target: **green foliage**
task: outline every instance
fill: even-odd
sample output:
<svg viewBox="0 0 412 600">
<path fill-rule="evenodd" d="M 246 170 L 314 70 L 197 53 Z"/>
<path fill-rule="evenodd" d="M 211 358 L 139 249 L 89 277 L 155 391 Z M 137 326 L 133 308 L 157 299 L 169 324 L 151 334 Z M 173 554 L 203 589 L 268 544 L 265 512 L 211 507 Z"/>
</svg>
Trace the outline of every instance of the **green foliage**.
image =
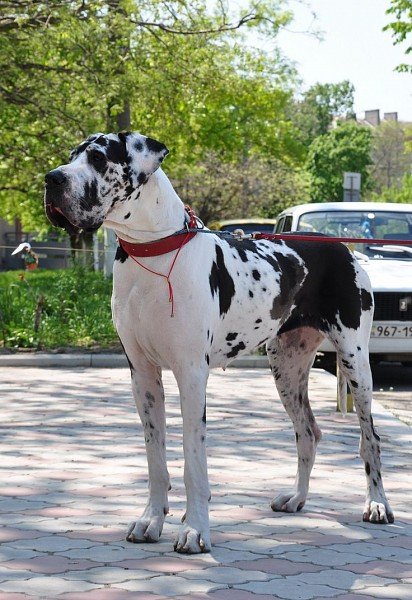
<svg viewBox="0 0 412 600">
<path fill-rule="evenodd" d="M 400 186 L 394 186 L 383 189 L 380 193 L 373 192 L 370 196 L 370 201 L 381 202 L 390 202 L 399 203 L 412 204 L 412 174 L 407 174 L 404 175 Z"/>
<path fill-rule="evenodd" d="M 350 118 L 354 116 L 353 103 L 354 105 L 354 86 L 348 81 L 344 81 L 334 84 L 325 84 L 317 83 L 308 89 L 303 95 L 302 99 L 292 106 L 292 117 L 298 130 L 298 137 L 307 148 L 313 142 L 316 137 L 326 134 L 329 130 L 334 118 Z"/>
<path fill-rule="evenodd" d="M 386 14 L 395 19 L 386 26 L 384 27 L 384 31 L 391 30 L 394 43 L 395 45 L 409 42 L 409 44 L 405 50 L 405 55 L 410 55 L 412 52 L 412 46 L 410 45 L 410 38 L 412 31 L 412 0 L 391 0 L 390 7 L 386 12 Z M 407 72 L 412 73 L 412 64 L 404 64 L 398 65 L 397 70 L 403 72 Z"/>
<path fill-rule="evenodd" d="M 41 2 L 27 0 L 12 3 L 0 20 L 0 67 L 2 74 L 0 95 L 0 216 L 10 220 L 18 216 L 26 229 L 42 230 L 49 227 L 42 212 L 43 173 L 67 160 L 69 150 L 90 133 L 118 129 L 119 115 L 128 110 L 131 114 L 131 128 L 166 142 L 171 152 L 166 168 L 171 175 L 178 176 L 204 157 L 206 151 L 218 153 L 221 161 L 242 161 L 245 153 L 251 156 L 272 156 L 291 165 L 300 159 L 301 148 L 296 140 L 295 129 L 285 114 L 292 91 L 293 70 L 277 50 L 270 55 L 249 48 L 243 43 L 241 29 L 246 27 L 261 35 L 274 37 L 290 18 L 281 1 L 252 2 L 238 7 L 230 12 L 224 2 L 211 3 L 204 0 L 138 0 Z"/>
<path fill-rule="evenodd" d="M 24 272 L 23 276 L 17 271 L 0 273 L 0 345 L 9 348 L 23 348 L 50 349 L 70 346 L 86 348 L 96 345 L 105 347 L 115 344 L 117 339 L 111 320 L 110 298 L 112 281 L 104 278 L 101 273 L 96 273 L 79 267 L 65 270 Z"/>
<path fill-rule="evenodd" d="M 343 172 L 360 172 L 362 177 L 362 194 L 372 187 L 368 168 L 371 164 L 371 147 L 372 135 L 371 130 L 352 121 L 343 122 L 326 134 L 316 138 L 309 148 L 307 163 L 307 169 L 310 179 L 310 196 L 312 202 L 339 201 L 343 200 Z"/>
<path fill-rule="evenodd" d="M 247 218 L 253 216 L 276 217 L 286 206 L 309 201 L 307 179 L 301 169 L 292 169 L 280 161 L 272 158 L 246 157 L 240 162 L 222 162 L 214 152 L 205 156 L 202 161 L 188 172 L 173 182 L 181 198 L 187 203 L 193 206 L 199 216 L 206 225 L 213 220 L 229 218 Z"/>
<path fill-rule="evenodd" d="M 371 170 L 371 175 L 373 179 L 374 189 L 378 194 L 382 191 L 388 188 L 399 189 L 404 174 L 411 173 L 412 161 L 412 152 L 407 143 L 407 139 L 410 131 L 404 124 L 396 122 L 389 121 L 382 123 L 373 130 L 372 153 L 373 166 Z"/>
</svg>

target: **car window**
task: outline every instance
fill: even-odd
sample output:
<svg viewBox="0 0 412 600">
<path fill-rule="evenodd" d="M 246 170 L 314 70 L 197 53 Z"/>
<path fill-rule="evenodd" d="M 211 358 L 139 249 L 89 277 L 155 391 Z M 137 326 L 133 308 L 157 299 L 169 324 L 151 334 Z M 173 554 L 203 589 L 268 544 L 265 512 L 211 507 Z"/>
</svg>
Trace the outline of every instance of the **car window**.
<svg viewBox="0 0 412 600">
<path fill-rule="evenodd" d="M 326 211 L 310 212 L 301 215 L 297 227 L 299 231 L 317 232 L 336 237 L 348 237 L 369 238 L 371 242 L 375 239 L 411 240 L 412 248 L 412 212 L 368 211 Z M 371 256 L 374 252 L 368 244 L 359 244 L 360 250 Z M 402 253 L 401 249 L 397 252 Z"/>
<path fill-rule="evenodd" d="M 323 233 L 329 235 L 344 237 L 352 237 L 381 238 L 394 239 L 403 236 L 407 239 L 412 238 L 412 213 L 402 213 L 347 211 L 319 211 L 304 214 L 300 217 L 297 228 L 300 231 L 310 231 Z"/>
<path fill-rule="evenodd" d="M 292 222 L 293 220 L 291 215 L 289 215 L 285 217 L 283 231 L 288 232 L 292 230 Z"/>
<path fill-rule="evenodd" d="M 278 222 L 276 226 L 276 232 L 278 233 L 283 231 L 284 230 L 283 227 L 285 221 L 285 217 L 281 217 Z"/>
</svg>

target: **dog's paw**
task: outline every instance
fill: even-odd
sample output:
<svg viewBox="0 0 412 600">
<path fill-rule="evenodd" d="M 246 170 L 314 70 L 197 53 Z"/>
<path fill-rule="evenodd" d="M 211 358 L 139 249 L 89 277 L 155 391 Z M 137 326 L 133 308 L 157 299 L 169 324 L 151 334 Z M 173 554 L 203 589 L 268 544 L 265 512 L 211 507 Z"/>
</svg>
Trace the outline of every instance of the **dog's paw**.
<svg viewBox="0 0 412 600">
<path fill-rule="evenodd" d="M 162 532 L 164 519 L 158 516 L 153 516 L 150 518 L 143 517 L 129 526 L 126 537 L 126 540 L 133 543 L 154 543 L 158 541 Z"/>
<path fill-rule="evenodd" d="M 280 494 L 272 501 L 270 505 L 273 511 L 290 512 L 296 512 L 300 511 L 303 507 L 306 499 L 301 496 L 303 495 L 296 493 L 291 493 L 289 494 Z"/>
<path fill-rule="evenodd" d="M 211 545 L 208 533 L 202 533 L 186 524 L 181 527 L 177 538 L 174 545 L 174 550 L 179 553 L 188 554 L 206 553 L 211 551 Z"/>
<path fill-rule="evenodd" d="M 363 521 L 368 522 L 379 524 L 386 524 L 394 522 L 394 515 L 388 503 L 387 502 L 367 501 L 365 505 L 363 516 Z"/>
</svg>

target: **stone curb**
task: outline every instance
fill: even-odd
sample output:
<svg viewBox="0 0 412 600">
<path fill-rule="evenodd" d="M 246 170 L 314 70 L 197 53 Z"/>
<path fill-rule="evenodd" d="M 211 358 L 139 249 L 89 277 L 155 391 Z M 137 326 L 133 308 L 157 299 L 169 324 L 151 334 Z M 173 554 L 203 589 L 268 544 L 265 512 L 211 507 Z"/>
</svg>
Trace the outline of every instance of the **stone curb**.
<svg viewBox="0 0 412 600">
<path fill-rule="evenodd" d="M 0 355 L 0 367 L 37 367 L 46 368 L 57 367 L 64 368 L 83 367 L 88 368 L 92 367 L 99 368 L 128 368 L 127 358 L 122 354 L 73 354 L 25 353 L 23 354 Z M 242 368 L 264 368 L 268 367 L 268 360 L 266 356 L 245 356 L 234 360 L 229 367 Z"/>
</svg>

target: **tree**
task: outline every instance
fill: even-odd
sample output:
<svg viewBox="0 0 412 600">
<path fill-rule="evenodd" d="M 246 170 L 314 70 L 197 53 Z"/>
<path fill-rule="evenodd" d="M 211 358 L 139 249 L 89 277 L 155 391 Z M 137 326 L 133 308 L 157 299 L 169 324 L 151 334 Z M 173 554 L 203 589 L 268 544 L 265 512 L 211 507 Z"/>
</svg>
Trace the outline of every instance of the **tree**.
<svg viewBox="0 0 412 600">
<path fill-rule="evenodd" d="M 390 7 L 385 13 L 395 19 L 383 28 L 384 31 L 391 31 L 395 46 L 396 45 L 405 43 L 409 43 L 405 50 L 405 55 L 410 55 L 412 52 L 412 47 L 410 44 L 410 38 L 412 31 L 412 0 L 391 0 Z M 398 66 L 396 70 L 403 72 L 408 72 L 412 73 L 412 65 L 404 63 Z"/>
<path fill-rule="evenodd" d="M 371 152 L 372 134 L 370 129 L 360 125 L 353 121 L 339 123 L 336 127 L 326 134 L 318 137 L 313 141 L 309 149 L 307 160 L 307 169 L 310 180 L 309 193 L 312 202 L 339 201 L 343 200 L 343 172 L 360 172 L 362 179 L 362 192 L 366 192 L 372 186 L 368 168 L 371 164 Z"/>
<path fill-rule="evenodd" d="M 279 54 L 267 55 L 247 48 L 242 42 L 238 29 L 254 27 L 263 34 L 274 36 L 290 17 L 277 2 L 261 2 L 241 7 L 236 15 L 229 13 L 224 2 L 217 2 L 215 7 L 205 0 L 147 0 L 75 1 L 39 2 L 35 0 L 9 0 L 0 19 L 0 125 L 2 132 L 0 143 L 0 215 L 9 219 L 19 217 L 27 229 L 41 229 L 47 227 L 41 202 L 44 172 L 67 160 L 68 150 L 93 131 L 117 130 L 122 116 L 136 129 L 165 141 L 172 151 L 167 166 L 169 173 L 179 175 L 187 171 L 209 151 L 217 152 L 221 161 L 242 160 L 246 156 L 271 155 L 291 164 L 300 158 L 292 123 L 284 115 L 291 93 L 291 69 Z"/>
<path fill-rule="evenodd" d="M 292 112 L 292 117 L 299 132 L 299 138 L 307 148 L 315 138 L 328 132 L 335 118 L 343 119 L 354 118 L 354 112 L 353 108 L 354 100 L 354 86 L 346 80 L 339 83 L 327 83 L 325 84 L 317 83 L 308 89 L 303 95 L 302 99 L 298 101 L 293 105 Z"/>
<path fill-rule="evenodd" d="M 403 177 L 400 186 L 394 186 L 383 189 L 380 193 L 373 192 L 370 197 L 370 201 L 381 202 L 390 202 L 410 204 L 412 203 L 412 174 L 406 173 Z"/>
<path fill-rule="evenodd" d="M 411 171 L 412 161 L 412 152 L 406 150 L 405 139 L 406 138 L 404 126 L 396 122 L 384 122 L 376 128 L 373 132 L 372 153 L 371 153 L 373 164 L 371 171 L 375 190 L 378 194 L 386 188 L 399 187 L 403 178 L 404 174 Z"/>
<path fill-rule="evenodd" d="M 252 157 L 240 162 L 222 162 L 216 153 L 209 153 L 191 172 L 173 182 L 179 194 L 184 201 L 194 207 L 198 215 L 207 226 L 213 220 L 229 218 L 245 218 L 257 216 L 273 218 L 286 207 L 309 200 L 305 176 L 300 169 L 292 169 L 279 160 L 271 158 Z"/>
</svg>

